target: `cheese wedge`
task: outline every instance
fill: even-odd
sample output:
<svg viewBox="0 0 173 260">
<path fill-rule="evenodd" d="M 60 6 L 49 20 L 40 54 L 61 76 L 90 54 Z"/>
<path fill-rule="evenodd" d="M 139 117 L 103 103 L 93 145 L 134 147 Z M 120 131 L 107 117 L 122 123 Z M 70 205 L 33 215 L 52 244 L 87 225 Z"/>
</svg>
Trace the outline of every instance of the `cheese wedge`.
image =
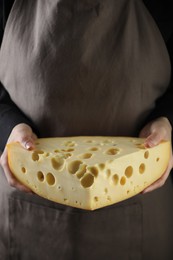
<svg viewBox="0 0 173 260">
<path fill-rule="evenodd" d="M 161 177 L 167 167 L 170 156 L 170 143 L 165 141 L 152 148 L 144 148 L 144 139 L 138 138 L 118 137 L 80 136 L 82 137 L 50 138 L 37 139 L 35 150 L 30 151 L 25 149 L 18 143 L 7 144 L 9 167 L 18 180 L 39 195 L 50 200 L 63 204 L 87 210 L 92 210 L 113 204 L 131 197 L 139 193 L 145 188 Z"/>
</svg>

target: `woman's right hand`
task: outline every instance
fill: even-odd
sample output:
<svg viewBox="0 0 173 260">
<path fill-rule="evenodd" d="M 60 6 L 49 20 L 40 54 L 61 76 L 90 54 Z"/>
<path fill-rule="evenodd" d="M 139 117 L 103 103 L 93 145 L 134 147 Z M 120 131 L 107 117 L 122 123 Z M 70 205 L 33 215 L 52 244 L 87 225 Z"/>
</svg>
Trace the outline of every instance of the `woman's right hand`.
<svg viewBox="0 0 173 260">
<path fill-rule="evenodd" d="M 16 125 L 11 132 L 11 133 L 7 141 L 7 144 L 13 142 L 19 142 L 24 148 L 28 150 L 32 150 L 34 147 L 35 139 L 36 141 L 37 137 L 33 132 L 30 126 L 26 125 L 28 124 L 21 123 L 21 124 Z M 14 187 L 22 191 L 30 193 L 32 192 L 29 188 L 25 186 L 18 181 L 10 170 L 8 162 L 7 150 L 6 146 L 0 158 L 0 163 L 3 169 L 7 180 L 10 186 Z"/>
</svg>

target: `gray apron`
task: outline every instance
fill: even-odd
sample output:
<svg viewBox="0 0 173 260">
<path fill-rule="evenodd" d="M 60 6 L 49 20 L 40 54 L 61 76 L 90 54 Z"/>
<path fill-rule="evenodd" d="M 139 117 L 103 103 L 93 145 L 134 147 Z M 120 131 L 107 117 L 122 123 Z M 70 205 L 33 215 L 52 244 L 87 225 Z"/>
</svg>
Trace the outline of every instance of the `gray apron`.
<svg viewBox="0 0 173 260">
<path fill-rule="evenodd" d="M 26 115 L 33 120 L 42 137 L 55 136 L 90 135 L 135 135 L 147 116 L 154 107 L 156 99 L 166 91 L 170 80 L 170 60 L 164 42 L 156 25 L 141 0 L 46 0 L 16 0 L 14 4 L 7 23 L 0 53 L 0 80 L 10 94 L 11 98 Z M 0 259 L 21 260 L 53 259 L 64 260 L 92 260 L 103 259 L 116 260 L 142 259 L 173 260 L 173 206 L 172 201 L 173 191 L 170 178 L 163 188 L 146 195 L 139 195 L 120 203 L 105 208 L 90 212 L 60 205 L 41 198 L 35 195 L 24 194 L 8 186 L 2 173 L 0 177 Z"/>
</svg>

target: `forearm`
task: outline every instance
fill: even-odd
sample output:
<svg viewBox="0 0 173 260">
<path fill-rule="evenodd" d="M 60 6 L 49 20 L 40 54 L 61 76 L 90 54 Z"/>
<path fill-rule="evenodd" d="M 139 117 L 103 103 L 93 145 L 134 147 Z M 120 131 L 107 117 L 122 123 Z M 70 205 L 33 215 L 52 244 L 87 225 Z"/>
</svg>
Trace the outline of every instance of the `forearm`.
<svg viewBox="0 0 173 260">
<path fill-rule="evenodd" d="M 159 117 L 165 117 L 168 119 L 172 126 L 173 127 L 173 89 L 173 69 L 172 71 L 172 75 L 169 87 L 168 88 L 164 95 L 156 101 L 155 107 L 147 119 L 148 121 L 153 120 Z M 167 48 L 169 53 L 172 69 L 173 67 L 173 33 L 172 31 L 172 35 L 167 43 Z"/>
<path fill-rule="evenodd" d="M 2 151 L 13 128 L 20 123 L 24 123 L 30 126 L 37 135 L 38 135 L 38 132 L 32 121 L 26 117 L 18 107 L 14 104 L 10 98 L 10 97 L 7 92 L 4 88 L 2 84 L 0 82 L 0 150 Z"/>
<path fill-rule="evenodd" d="M 169 121 L 173 129 L 173 104 L 172 106 L 173 98 L 173 81 L 171 81 L 170 86 L 166 92 L 161 98 L 156 101 L 156 103 L 155 107 L 147 119 L 147 121 L 150 121 L 156 119 L 160 117 L 166 117 Z"/>
</svg>

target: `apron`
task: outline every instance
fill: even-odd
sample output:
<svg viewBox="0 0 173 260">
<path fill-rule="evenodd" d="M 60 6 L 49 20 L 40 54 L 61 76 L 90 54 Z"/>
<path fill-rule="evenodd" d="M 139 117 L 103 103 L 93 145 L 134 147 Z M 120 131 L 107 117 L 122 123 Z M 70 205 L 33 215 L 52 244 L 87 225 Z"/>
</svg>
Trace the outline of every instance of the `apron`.
<svg viewBox="0 0 173 260">
<path fill-rule="evenodd" d="M 156 25 L 141 0 L 44 0 L 16 0 L 14 4 L 7 23 L 0 53 L 0 79 L 14 102 L 34 123 L 39 130 L 41 137 L 58 136 L 91 135 L 135 136 L 148 115 L 154 107 L 156 99 L 164 93 L 169 85 L 171 70 L 169 58 L 163 39 Z M 0 259 L 21 260 L 53 259 L 64 260 L 95 260 L 99 259 L 120 260 L 151 260 L 173 260 L 173 210 L 172 199 L 173 191 L 170 177 L 163 188 L 146 195 L 139 195 L 127 200 L 108 207 L 91 212 L 61 205 L 41 198 L 35 195 L 24 194 L 8 186 L 2 173 L 0 179 Z"/>
</svg>

